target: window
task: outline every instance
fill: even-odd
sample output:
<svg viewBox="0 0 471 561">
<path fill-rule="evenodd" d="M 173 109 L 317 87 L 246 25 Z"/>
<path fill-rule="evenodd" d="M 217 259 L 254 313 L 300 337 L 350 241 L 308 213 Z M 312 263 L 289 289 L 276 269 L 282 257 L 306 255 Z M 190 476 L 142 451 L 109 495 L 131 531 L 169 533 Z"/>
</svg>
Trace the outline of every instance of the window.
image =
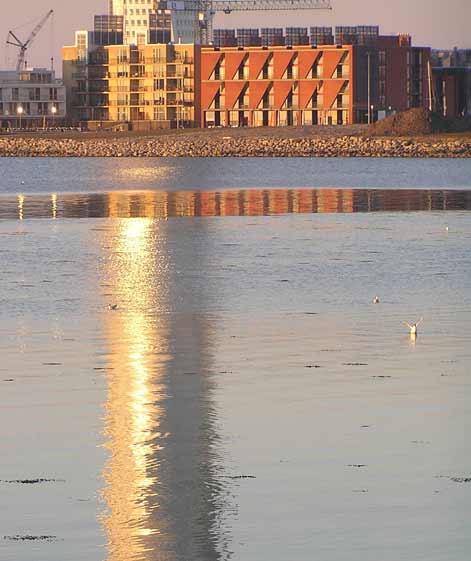
<svg viewBox="0 0 471 561">
<path fill-rule="evenodd" d="M 262 79 L 266 79 L 265 80 L 269 78 L 269 65 L 268 61 L 267 61 L 264 66 L 262 72 Z"/>
<path fill-rule="evenodd" d="M 29 100 L 32 101 L 39 101 L 40 99 L 40 88 L 36 88 L 32 89 L 33 88 L 29 89 Z"/>
<path fill-rule="evenodd" d="M 19 101 L 19 88 L 12 88 L 12 100 L 15 101 Z"/>
<path fill-rule="evenodd" d="M 57 88 L 50 88 L 49 91 L 49 99 L 52 101 L 57 101 L 58 97 L 57 96 Z"/>
<path fill-rule="evenodd" d="M 154 108 L 154 120 L 158 121 L 162 121 L 166 120 L 165 109 L 165 108 L 157 106 L 155 107 Z"/>
</svg>

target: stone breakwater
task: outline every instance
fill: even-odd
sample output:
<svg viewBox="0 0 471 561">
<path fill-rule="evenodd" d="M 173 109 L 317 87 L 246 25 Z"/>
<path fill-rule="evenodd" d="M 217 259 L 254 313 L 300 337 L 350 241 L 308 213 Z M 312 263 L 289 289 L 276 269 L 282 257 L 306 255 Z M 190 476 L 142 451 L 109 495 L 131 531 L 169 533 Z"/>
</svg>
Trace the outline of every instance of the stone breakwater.
<svg viewBox="0 0 471 561">
<path fill-rule="evenodd" d="M 452 158 L 471 158 L 471 142 L 455 140 L 424 141 L 396 138 L 370 138 L 351 136 L 325 138 L 321 137 L 289 138 L 267 137 L 225 137 L 194 134 L 186 136 L 152 137 L 97 139 L 85 139 L 30 138 L 10 137 L 0 138 L 0 157 L 404 157 L 423 158 L 427 157 Z"/>
</svg>

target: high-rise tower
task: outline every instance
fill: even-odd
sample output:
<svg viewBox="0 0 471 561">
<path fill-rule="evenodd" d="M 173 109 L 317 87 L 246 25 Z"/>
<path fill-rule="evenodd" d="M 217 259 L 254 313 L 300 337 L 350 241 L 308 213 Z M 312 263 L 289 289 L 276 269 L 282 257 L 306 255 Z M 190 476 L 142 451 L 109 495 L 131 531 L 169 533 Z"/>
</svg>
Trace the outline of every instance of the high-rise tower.
<svg viewBox="0 0 471 561">
<path fill-rule="evenodd" d="M 110 0 L 110 14 L 124 16 L 124 43 L 129 44 L 143 44 L 148 41 L 149 33 L 156 24 L 162 20 L 159 16 L 167 15 L 171 26 L 171 40 L 176 43 L 199 43 L 199 27 L 197 2 L 179 0 L 164 1 L 152 0 Z"/>
</svg>

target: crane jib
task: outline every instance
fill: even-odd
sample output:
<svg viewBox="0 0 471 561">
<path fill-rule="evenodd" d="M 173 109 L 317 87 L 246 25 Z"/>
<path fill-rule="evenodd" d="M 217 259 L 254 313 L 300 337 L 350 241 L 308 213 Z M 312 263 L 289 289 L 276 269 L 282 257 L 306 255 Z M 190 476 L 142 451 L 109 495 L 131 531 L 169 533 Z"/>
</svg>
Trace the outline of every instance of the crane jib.
<svg viewBox="0 0 471 561">
<path fill-rule="evenodd" d="M 25 42 L 22 42 L 10 29 L 6 43 L 14 46 L 19 48 L 20 50 L 17 61 L 16 71 L 20 71 L 22 69 L 25 59 L 26 52 L 35 38 L 41 30 L 50 17 L 54 14 L 54 10 L 51 9 L 38 23 L 32 31 Z M 11 36 L 15 41 L 15 42 L 10 41 Z"/>
</svg>

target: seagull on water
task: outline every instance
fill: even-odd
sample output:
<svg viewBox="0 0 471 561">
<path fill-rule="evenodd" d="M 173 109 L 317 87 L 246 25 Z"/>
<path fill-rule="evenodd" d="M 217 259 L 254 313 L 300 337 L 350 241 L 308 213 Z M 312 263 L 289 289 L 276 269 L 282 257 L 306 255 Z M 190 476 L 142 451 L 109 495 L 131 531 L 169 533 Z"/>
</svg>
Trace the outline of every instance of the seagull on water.
<svg viewBox="0 0 471 561">
<path fill-rule="evenodd" d="M 379 304 L 380 302 L 380 300 L 378 296 L 375 296 L 373 300 L 374 305 L 375 304 Z"/>
<path fill-rule="evenodd" d="M 413 335 L 417 335 L 418 330 L 417 329 L 419 324 L 423 321 L 423 316 L 420 320 L 413 324 L 407 323 L 409 322 L 403 322 L 409 327 L 410 331 L 410 334 Z"/>
<path fill-rule="evenodd" d="M 108 307 L 108 309 L 112 311 L 116 311 L 118 308 L 118 304 L 110 304 Z"/>
</svg>

